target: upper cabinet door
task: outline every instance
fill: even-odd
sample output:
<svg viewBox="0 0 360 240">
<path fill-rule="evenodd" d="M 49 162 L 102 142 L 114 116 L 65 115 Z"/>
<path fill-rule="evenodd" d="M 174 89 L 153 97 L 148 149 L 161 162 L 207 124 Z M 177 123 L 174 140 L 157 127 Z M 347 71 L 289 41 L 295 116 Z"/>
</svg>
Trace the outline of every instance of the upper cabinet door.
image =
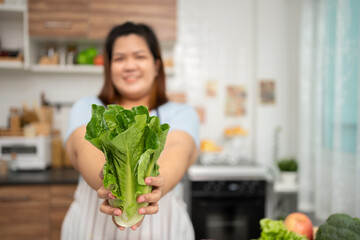
<svg viewBox="0 0 360 240">
<path fill-rule="evenodd" d="M 30 36 L 50 36 L 73 37 L 87 37 L 88 33 L 88 14 L 89 0 L 32 0 L 28 1 L 29 19 L 29 32 Z"/>
<path fill-rule="evenodd" d="M 108 33 L 114 25 L 123 23 L 127 21 L 132 21 L 138 23 L 145 23 L 151 26 L 156 33 L 160 41 L 167 41 L 171 42 L 176 40 L 176 0 L 101 0 L 103 1 L 95 0 L 90 0 L 89 11 L 89 38 L 94 39 L 105 39 Z"/>
</svg>

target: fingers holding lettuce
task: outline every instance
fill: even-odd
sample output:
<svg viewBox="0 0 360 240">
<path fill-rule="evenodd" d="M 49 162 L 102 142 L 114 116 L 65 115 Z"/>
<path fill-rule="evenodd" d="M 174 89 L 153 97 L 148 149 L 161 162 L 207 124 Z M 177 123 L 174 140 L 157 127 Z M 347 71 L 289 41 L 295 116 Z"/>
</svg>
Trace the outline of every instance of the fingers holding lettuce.
<svg viewBox="0 0 360 240">
<path fill-rule="evenodd" d="M 100 211 L 104 213 L 105 214 L 113 216 L 113 221 L 116 226 L 122 231 L 126 228 L 118 225 L 117 225 L 114 219 L 115 216 L 120 216 L 122 213 L 121 209 L 110 206 L 109 203 L 108 199 L 114 199 L 116 198 L 110 191 L 106 189 L 102 186 L 97 190 L 97 194 L 99 198 L 104 199 L 104 200 L 100 206 Z"/>
<path fill-rule="evenodd" d="M 162 195 L 162 191 L 164 184 L 164 179 L 161 175 L 156 177 L 149 177 L 145 179 L 145 183 L 153 188 L 152 192 L 147 194 L 141 195 L 137 198 L 137 202 L 140 203 L 148 203 L 148 207 L 143 207 L 138 210 L 139 215 L 150 215 L 155 214 L 159 212 L 159 206 L 158 202 L 160 199 Z M 131 227 L 132 230 L 135 230 L 140 226 L 143 221 L 143 218 L 140 222 Z"/>
<path fill-rule="evenodd" d="M 137 198 L 137 202 L 139 203 L 146 202 L 150 204 L 146 207 L 142 208 L 139 209 L 139 214 L 143 214 L 150 215 L 157 213 L 159 211 L 159 207 L 158 202 L 160 199 L 162 195 L 162 191 L 164 184 L 164 179 L 161 175 L 156 177 L 147 177 L 144 182 L 148 185 L 153 187 L 153 189 L 151 193 L 149 193 L 142 195 Z"/>
<path fill-rule="evenodd" d="M 147 194 L 141 195 L 137 198 L 137 203 L 143 203 L 145 202 L 149 204 L 147 207 L 143 207 L 138 210 L 139 215 L 150 215 L 158 213 L 159 209 L 159 205 L 158 202 L 162 195 L 162 191 L 164 183 L 164 178 L 160 176 L 155 177 L 149 177 L 144 180 L 146 184 L 153 187 L 152 192 Z M 122 215 L 121 209 L 110 206 L 108 199 L 117 199 L 111 192 L 112 191 L 105 189 L 103 185 L 97 190 L 97 194 L 99 198 L 104 199 L 104 200 L 100 206 L 100 211 L 107 215 L 111 215 L 114 223 L 122 232 L 126 228 L 117 224 L 114 217 Z M 131 227 L 132 230 L 136 230 L 140 226 L 143 221 L 143 218 L 141 221 Z"/>
<path fill-rule="evenodd" d="M 103 106 L 93 104 L 92 107 L 92 117 L 87 125 L 85 139 L 87 140 L 104 153 L 106 160 L 103 170 L 103 186 L 98 191 L 98 197 L 105 199 L 101 207 L 101 211 L 107 214 L 112 215 L 116 224 L 122 227 L 132 227 L 134 231 L 141 223 L 145 214 L 156 214 L 159 210 L 158 202 L 162 195 L 162 191 L 164 184 L 164 179 L 159 174 L 159 165 L 156 163 L 164 147 L 167 135 L 170 128 L 168 124 L 160 124 L 159 118 L 155 116 L 150 116 L 147 108 L 143 106 L 133 107 L 130 111 L 118 105 L 108 105 L 106 110 Z M 121 209 L 121 214 L 117 215 L 116 209 Z"/>
</svg>

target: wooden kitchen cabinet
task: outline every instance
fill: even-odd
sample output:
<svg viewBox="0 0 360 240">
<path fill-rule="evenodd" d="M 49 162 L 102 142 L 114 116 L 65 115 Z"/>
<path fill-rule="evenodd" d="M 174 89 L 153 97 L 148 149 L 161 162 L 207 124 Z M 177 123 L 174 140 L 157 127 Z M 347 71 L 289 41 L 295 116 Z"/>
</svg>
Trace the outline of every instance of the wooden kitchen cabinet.
<svg viewBox="0 0 360 240">
<path fill-rule="evenodd" d="M 49 0 L 32 0 L 28 2 L 29 32 L 30 36 L 48 36 L 71 37 L 87 37 L 88 31 L 88 0 L 55 0 L 57 1 Z"/>
<path fill-rule="evenodd" d="M 176 37 L 176 0 L 154 0 L 150 1 L 140 0 L 105 0 L 101 1 L 95 0 L 59 0 L 55 1 L 49 0 L 32 0 L 28 2 L 29 22 L 29 32 L 30 36 L 50 36 L 73 37 L 82 37 L 99 40 L 104 40 L 108 32 L 113 26 L 127 21 L 142 22 L 146 23 L 153 27 L 160 40 L 165 41 L 174 41 Z"/>
<path fill-rule="evenodd" d="M 40 240 L 44 239 L 48 239 L 49 233 L 49 217 L 48 213 L 49 209 L 49 192 L 47 187 L 41 186 L 34 186 L 30 187 L 26 186 L 6 186 L 0 188 L 0 228 L 1 238 L 9 240 L 14 239 L 36 239 Z"/>
<path fill-rule="evenodd" d="M 89 38 L 94 39 L 105 39 L 107 34 L 113 26 L 120 24 L 126 21 L 142 22 L 152 26 L 160 41 L 166 41 L 171 42 L 176 39 L 176 0 L 154 0 L 150 1 L 142 0 L 105 0 L 101 1 L 95 0 L 90 0 L 89 11 Z"/>
<path fill-rule="evenodd" d="M 0 227 L 1 239 L 5 239 L 9 240 L 16 239 L 39 240 L 60 239 L 61 224 L 72 201 L 76 185 L 70 184 L 72 185 L 50 185 L 2 186 L 0 188 Z"/>
</svg>

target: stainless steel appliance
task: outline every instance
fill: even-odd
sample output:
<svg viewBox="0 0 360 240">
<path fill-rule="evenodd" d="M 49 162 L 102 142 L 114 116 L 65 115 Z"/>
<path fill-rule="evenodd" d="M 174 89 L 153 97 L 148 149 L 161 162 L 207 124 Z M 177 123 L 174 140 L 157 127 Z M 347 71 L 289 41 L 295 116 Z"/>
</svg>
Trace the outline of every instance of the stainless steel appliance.
<svg viewBox="0 0 360 240">
<path fill-rule="evenodd" d="M 244 240 L 255 239 L 260 236 L 259 220 L 265 216 L 265 181 L 252 180 L 250 181 L 220 181 L 192 182 L 191 216 L 196 234 L 196 239 L 237 240 Z"/>
<path fill-rule="evenodd" d="M 225 167 L 217 166 L 195 166 L 189 171 L 190 187 L 191 192 L 190 197 L 190 213 L 195 232 L 196 240 L 204 239 L 221 240 L 246 240 L 259 238 L 260 234 L 260 227 L 259 223 L 260 219 L 265 217 L 266 196 L 268 179 L 267 172 L 263 169 L 255 167 L 247 167 L 229 166 Z"/>
</svg>

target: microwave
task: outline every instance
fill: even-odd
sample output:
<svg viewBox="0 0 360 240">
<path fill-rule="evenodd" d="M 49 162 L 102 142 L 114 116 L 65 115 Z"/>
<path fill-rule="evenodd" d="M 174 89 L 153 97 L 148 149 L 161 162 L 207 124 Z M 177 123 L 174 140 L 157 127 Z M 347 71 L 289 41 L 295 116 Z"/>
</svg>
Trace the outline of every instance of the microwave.
<svg viewBox="0 0 360 240">
<path fill-rule="evenodd" d="M 0 137 L 0 158 L 7 161 L 11 162 L 14 157 L 16 161 L 16 170 L 43 170 L 50 166 L 51 162 L 51 138 L 48 136 L 39 136 L 30 138 L 28 137 Z"/>
</svg>

